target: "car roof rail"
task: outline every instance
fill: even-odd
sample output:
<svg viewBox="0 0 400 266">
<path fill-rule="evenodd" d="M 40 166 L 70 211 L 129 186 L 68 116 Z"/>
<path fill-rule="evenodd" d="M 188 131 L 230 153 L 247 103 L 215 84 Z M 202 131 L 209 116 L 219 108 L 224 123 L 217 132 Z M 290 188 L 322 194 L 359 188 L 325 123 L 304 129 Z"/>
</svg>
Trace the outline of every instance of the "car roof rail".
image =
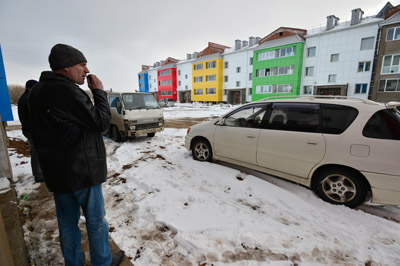
<svg viewBox="0 0 400 266">
<path fill-rule="evenodd" d="M 366 104 L 371 104 L 376 105 L 380 104 L 374 101 L 362 98 L 348 96 L 330 95 L 288 95 L 286 96 L 273 96 L 264 98 L 258 101 L 266 101 L 276 99 L 298 99 L 296 98 L 303 99 L 308 99 L 312 100 L 317 99 L 337 99 L 342 100 L 340 99 L 356 100 L 360 101 Z"/>
<path fill-rule="evenodd" d="M 400 107 L 400 102 L 395 101 L 391 101 L 385 104 L 388 109 L 399 109 L 396 107 Z"/>
</svg>

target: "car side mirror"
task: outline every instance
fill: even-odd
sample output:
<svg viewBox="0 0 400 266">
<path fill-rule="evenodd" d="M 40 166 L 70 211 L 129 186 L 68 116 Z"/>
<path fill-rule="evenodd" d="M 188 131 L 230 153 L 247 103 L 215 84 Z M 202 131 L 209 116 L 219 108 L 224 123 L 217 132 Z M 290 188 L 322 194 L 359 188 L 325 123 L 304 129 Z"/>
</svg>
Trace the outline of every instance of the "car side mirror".
<svg viewBox="0 0 400 266">
<path fill-rule="evenodd" d="M 223 126 L 225 123 L 225 118 L 223 118 L 219 119 L 219 121 L 217 123 L 217 125 L 219 125 Z"/>
</svg>

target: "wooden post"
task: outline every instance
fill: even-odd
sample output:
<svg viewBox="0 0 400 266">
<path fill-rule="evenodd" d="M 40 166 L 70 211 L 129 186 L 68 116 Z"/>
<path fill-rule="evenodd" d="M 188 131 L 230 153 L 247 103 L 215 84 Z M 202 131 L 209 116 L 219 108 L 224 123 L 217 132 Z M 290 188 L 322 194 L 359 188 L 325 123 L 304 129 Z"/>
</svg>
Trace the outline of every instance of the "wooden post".
<svg viewBox="0 0 400 266">
<path fill-rule="evenodd" d="M 1 122 L 0 129 L 0 178 L 5 177 L 9 178 L 11 183 L 12 183 L 12 170 L 8 153 L 8 141 L 5 128 L 5 123 Z M 0 121 L 2 121 L 1 118 L 1 113 L 0 116 Z"/>
<path fill-rule="evenodd" d="M 1 212 L 1 209 L 0 211 L 0 265 L 8 265 L 13 266 L 14 264 L 10 250 L 8 239 L 5 229 Z"/>
</svg>

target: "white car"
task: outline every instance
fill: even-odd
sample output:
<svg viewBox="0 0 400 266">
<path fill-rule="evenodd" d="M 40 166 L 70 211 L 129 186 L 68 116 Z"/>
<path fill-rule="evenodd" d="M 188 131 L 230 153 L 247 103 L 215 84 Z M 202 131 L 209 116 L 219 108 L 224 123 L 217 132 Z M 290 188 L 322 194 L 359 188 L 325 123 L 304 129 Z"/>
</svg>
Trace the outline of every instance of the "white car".
<svg viewBox="0 0 400 266">
<path fill-rule="evenodd" d="M 341 204 L 354 208 L 371 198 L 372 202 L 386 204 L 400 205 L 400 113 L 396 108 L 400 105 L 399 101 L 383 104 L 358 98 L 310 96 L 293 98 L 268 99 L 244 105 L 213 121 L 189 127 L 185 141 L 185 147 L 192 152 L 194 159 L 204 161 L 220 160 L 243 166 L 293 181 L 310 188 L 325 201 L 335 204 Z"/>
</svg>

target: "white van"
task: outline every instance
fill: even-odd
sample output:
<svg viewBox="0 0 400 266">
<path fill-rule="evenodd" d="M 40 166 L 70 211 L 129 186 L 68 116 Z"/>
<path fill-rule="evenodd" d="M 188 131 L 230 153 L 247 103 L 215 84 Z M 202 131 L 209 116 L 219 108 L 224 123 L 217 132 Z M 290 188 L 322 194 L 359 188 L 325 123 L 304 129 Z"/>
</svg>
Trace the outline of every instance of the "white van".
<svg viewBox="0 0 400 266">
<path fill-rule="evenodd" d="M 153 95 L 149 93 L 121 93 L 113 92 L 108 94 L 108 99 L 112 116 L 111 119 L 111 123 L 108 134 L 113 139 L 118 142 L 123 141 L 130 137 L 147 134 L 148 137 L 154 137 L 156 132 L 163 131 L 164 121 L 163 111 L 160 107 Z"/>
</svg>

